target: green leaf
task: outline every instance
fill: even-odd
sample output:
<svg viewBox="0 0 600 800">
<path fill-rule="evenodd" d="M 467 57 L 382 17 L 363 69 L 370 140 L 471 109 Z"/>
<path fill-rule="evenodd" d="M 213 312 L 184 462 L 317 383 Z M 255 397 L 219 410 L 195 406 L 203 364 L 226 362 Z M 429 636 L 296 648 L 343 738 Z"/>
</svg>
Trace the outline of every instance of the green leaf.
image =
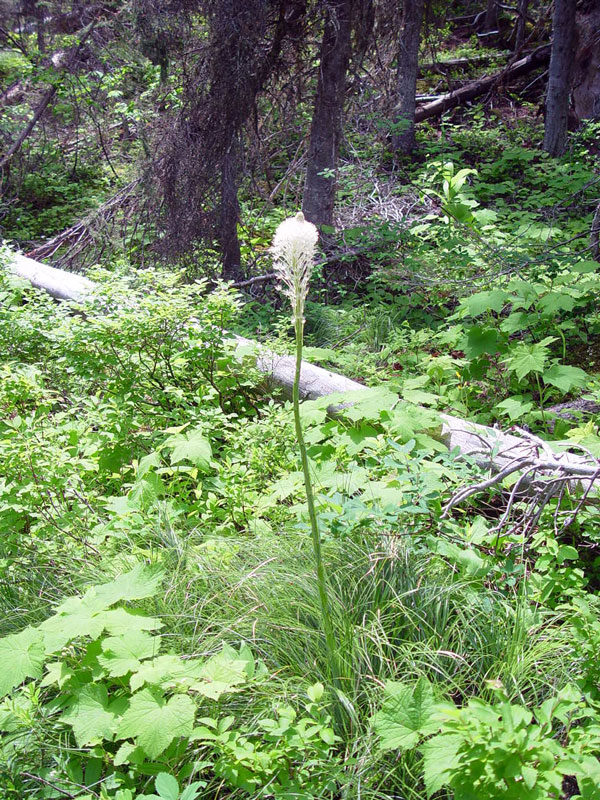
<svg viewBox="0 0 600 800">
<path fill-rule="evenodd" d="M 494 329 L 486 329 L 479 327 L 474 327 L 467 331 L 467 341 L 465 345 L 465 353 L 468 358 L 475 358 L 485 353 L 496 353 L 498 350 L 498 331 Z"/>
<path fill-rule="evenodd" d="M 170 437 L 166 441 L 164 445 L 172 449 L 171 458 L 171 463 L 175 464 L 185 460 L 189 461 L 204 471 L 208 471 L 212 455 L 212 451 L 210 443 L 203 433 L 201 429 L 194 429 L 178 435 Z"/>
<path fill-rule="evenodd" d="M 315 683 L 307 689 L 307 694 L 309 698 L 312 702 L 318 703 L 323 696 L 324 688 L 323 684 L 319 683 Z"/>
<path fill-rule="evenodd" d="M 236 687 L 247 682 L 248 678 L 252 676 L 255 667 L 253 658 L 250 649 L 246 648 L 238 652 L 225 643 L 221 652 L 211 657 L 202 667 L 200 671 L 201 682 L 194 683 L 191 688 L 208 698 L 218 700 L 222 694 L 232 691 Z"/>
<path fill-rule="evenodd" d="M 121 575 L 111 582 L 88 589 L 82 597 L 70 597 L 58 607 L 56 614 L 42 623 L 38 629 L 43 631 L 47 654 L 61 649 L 68 642 L 79 636 L 88 635 L 96 639 L 108 624 L 115 622 L 119 618 L 105 612 L 109 606 L 124 600 L 142 599 L 154 595 L 163 579 L 163 570 L 138 565 L 131 571 Z"/>
<path fill-rule="evenodd" d="M 203 663 L 198 659 L 183 660 L 177 656 L 168 654 L 143 662 L 131 677 L 130 682 L 131 689 L 134 691 L 146 684 L 160 685 L 164 688 L 171 688 L 179 684 L 188 685 L 200 677 Z"/>
<path fill-rule="evenodd" d="M 149 617 L 138 611 L 119 607 L 105 612 L 104 617 L 106 630 L 113 635 L 117 636 L 121 634 L 144 630 L 156 630 L 163 627 L 163 623 L 157 618 Z"/>
<path fill-rule="evenodd" d="M 463 738 L 458 734 L 439 734 L 426 742 L 419 748 L 423 756 L 424 780 L 428 799 L 448 784 L 460 764 L 459 751 Z"/>
<path fill-rule="evenodd" d="M 409 749 L 415 746 L 421 737 L 433 733 L 439 727 L 433 719 L 434 699 L 432 687 L 426 679 L 421 677 L 414 686 L 396 682 L 386 682 L 384 700 L 382 708 L 374 717 L 374 727 L 381 740 L 380 745 L 382 749 Z"/>
<path fill-rule="evenodd" d="M 98 656 L 98 661 L 108 672 L 112 677 L 119 677 L 135 671 L 140 667 L 140 662 L 145 659 L 155 657 L 160 647 L 160 637 L 151 635 L 143 631 L 134 631 L 115 637 L 108 637 L 102 641 L 102 654 Z"/>
<path fill-rule="evenodd" d="M 71 725 L 79 747 L 100 742 L 104 740 L 112 741 L 117 725 L 117 716 L 109 707 L 107 689 L 103 684 L 92 684 L 84 687 L 74 698 L 74 702 L 62 716 L 61 720 Z M 118 709 L 122 704 L 122 700 L 117 707 Z"/>
<path fill-rule="evenodd" d="M 519 395 L 505 399 L 494 407 L 505 412 L 511 421 L 519 419 L 529 413 L 533 407 L 533 403 L 529 401 L 524 401 Z"/>
<path fill-rule="evenodd" d="M 525 330 L 531 323 L 530 315 L 523 311 L 517 311 L 512 313 L 504 320 L 500 326 L 500 328 L 504 333 L 512 334 L 518 331 Z"/>
<path fill-rule="evenodd" d="M 507 292 L 503 290 L 497 289 L 496 290 L 486 291 L 476 293 L 461 301 L 461 308 L 464 308 L 471 316 L 475 317 L 485 312 L 490 311 L 500 312 L 503 308 L 509 296 Z"/>
<path fill-rule="evenodd" d="M 549 314 L 555 314 L 557 311 L 562 310 L 571 311 L 575 305 L 575 301 L 570 295 L 559 292 L 550 292 L 539 299 L 539 306 L 542 313 Z"/>
<path fill-rule="evenodd" d="M 155 781 L 155 787 L 160 797 L 166 800 L 178 800 L 179 794 L 179 786 L 177 781 L 174 776 L 164 772 L 158 774 Z"/>
<path fill-rule="evenodd" d="M 45 652 L 43 634 L 37 629 L 29 627 L 19 633 L 7 636 L 0 640 L 0 697 L 4 696 L 12 689 L 27 678 L 40 678 L 42 674 Z"/>
<path fill-rule="evenodd" d="M 181 736 L 189 736 L 193 728 L 195 705 L 191 698 L 185 695 L 176 695 L 167 701 L 159 691 L 146 688 L 133 695 L 128 708 L 122 718 L 117 732 L 118 738 L 133 738 L 138 746 L 143 748 L 149 758 L 155 759 L 167 748 L 174 738 Z"/>
<path fill-rule="evenodd" d="M 586 385 L 588 375 L 580 368 L 567 365 L 554 364 L 544 372 L 543 377 L 544 382 L 554 386 L 564 393 L 570 392 L 573 388 L 580 388 Z"/>
<path fill-rule="evenodd" d="M 509 370 L 514 372 L 520 381 L 529 374 L 533 372 L 543 373 L 548 354 L 547 343 L 555 340 L 548 336 L 543 342 L 532 344 L 521 343 L 514 347 L 509 356 L 503 360 Z"/>
</svg>

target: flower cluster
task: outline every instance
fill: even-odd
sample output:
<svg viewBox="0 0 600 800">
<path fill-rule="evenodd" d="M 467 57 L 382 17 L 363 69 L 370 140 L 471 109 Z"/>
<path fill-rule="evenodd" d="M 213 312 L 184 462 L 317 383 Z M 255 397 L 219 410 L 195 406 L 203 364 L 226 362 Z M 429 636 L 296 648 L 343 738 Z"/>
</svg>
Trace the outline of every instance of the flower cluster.
<svg viewBox="0 0 600 800">
<path fill-rule="evenodd" d="M 295 216 L 284 220 L 277 228 L 271 249 L 275 272 L 280 282 L 280 290 L 290 299 L 295 318 L 302 318 L 310 279 L 314 265 L 314 260 L 318 238 L 318 231 L 312 223 L 306 221 L 302 212 L 298 212 Z"/>
</svg>

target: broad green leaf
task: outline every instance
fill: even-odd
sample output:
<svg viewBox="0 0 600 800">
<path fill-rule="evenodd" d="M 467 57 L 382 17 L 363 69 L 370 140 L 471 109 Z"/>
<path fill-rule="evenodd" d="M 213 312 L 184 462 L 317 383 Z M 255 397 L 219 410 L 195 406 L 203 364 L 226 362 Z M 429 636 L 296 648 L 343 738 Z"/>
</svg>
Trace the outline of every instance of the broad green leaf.
<svg viewBox="0 0 600 800">
<path fill-rule="evenodd" d="M 433 718 L 434 704 L 433 690 L 429 682 L 424 678 L 420 678 L 414 686 L 396 682 L 387 682 L 385 689 L 385 694 L 382 709 L 374 716 L 374 727 L 381 740 L 380 745 L 383 750 L 396 749 L 409 749 L 415 746 L 421 737 L 435 732 L 439 727 Z"/>
<path fill-rule="evenodd" d="M 504 360 L 508 369 L 516 374 L 518 379 L 521 380 L 529 374 L 533 372 L 543 373 L 548 353 L 547 344 L 554 340 L 550 337 L 547 338 L 541 342 L 532 344 L 522 343 L 515 346 L 511 352 Z"/>
<path fill-rule="evenodd" d="M 500 312 L 503 308 L 509 296 L 507 292 L 503 290 L 497 289 L 496 290 L 486 291 L 476 293 L 461 301 L 461 308 L 465 309 L 469 315 L 475 317 L 485 312 L 491 311 Z"/>
<path fill-rule="evenodd" d="M 179 794 L 179 785 L 175 777 L 167 773 L 159 773 L 156 778 L 155 783 L 155 787 L 160 797 L 166 800 L 178 800 Z"/>
<path fill-rule="evenodd" d="M 539 299 L 538 303 L 541 311 L 547 314 L 555 314 L 557 311 L 562 310 L 571 311 L 575 304 L 574 300 L 570 295 L 560 292 L 550 292 Z"/>
<path fill-rule="evenodd" d="M 131 571 L 119 576 L 111 582 L 90 588 L 82 597 L 70 597 L 58 607 L 56 614 L 43 622 L 38 628 L 43 632 L 47 654 L 58 651 L 68 642 L 79 636 L 87 635 L 96 639 L 108 624 L 114 623 L 117 618 L 111 613 L 107 615 L 107 609 L 116 602 L 146 598 L 154 595 L 163 579 L 163 570 L 139 564 Z"/>
<path fill-rule="evenodd" d="M 465 352 L 468 358 L 475 358 L 485 353 L 496 353 L 498 350 L 498 331 L 495 329 L 487 329 L 480 327 L 473 327 L 467 331 L 467 340 L 465 346 Z"/>
<path fill-rule="evenodd" d="M 73 699 L 72 703 L 66 712 L 62 714 L 61 720 L 71 725 L 79 747 L 100 742 L 104 740 L 112 741 L 117 727 L 117 715 L 109 706 L 108 696 L 106 687 L 101 684 L 92 684 L 84 687 Z M 123 702 L 117 701 L 116 711 L 122 708 Z"/>
<path fill-rule="evenodd" d="M 320 683 L 316 683 L 307 689 L 307 694 L 309 698 L 312 702 L 318 703 L 323 696 L 324 692 L 324 685 Z"/>
<path fill-rule="evenodd" d="M 39 685 L 42 687 L 48 686 L 56 684 L 60 689 L 74 677 L 74 671 L 63 661 L 57 661 L 55 662 L 47 663 L 46 666 L 47 673 Z"/>
<path fill-rule="evenodd" d="M 210 443 L 204 434 L 201 429 L 195 429 L 170 437 L 166 441 L 164 445 L 172 449 L 171 456 L 171 463 L 176 464 L 185 460 L 189 461 L 205 472 L 209 469 L 212 456 L 212 451 Z"/>
<path fill-rule="evenodd" d="M 109 583 L 96 587 L 98 595 L 104 598 L 110 606 L 117 602 L 144 599 L 155 595 L 164 577 L 163 567 L 138 564 L 131 571 L 122 574 Z"/>
<path fill-rule="evenodd" d="M 544 371 L 543 378 L 544 382 L 554 386 L 564 393 L 570 392 L 573 388 L 580 388 L 586 385 L 588 375 L 580 368 L 567 365 L 554 364 Z"/>
<path fill-rule="evenodd" d="M 122 716 L 117 732 L 118 738 L 132 738 L 145 751 L 149 758 L 156 759 L 176 737 L 190 735 L 193 728 L 195 705 L 188 695 L 175 695 L 167 701 L 159 691 L 146 688 L 133 695 L 128 708 Z"/>
<path fill-rule="evenodd" d="M 512 334 L 518 331 L 525 330 L 530 325 L 531 321 L 529 314 L 523 311 L 516 311 L 512 313 L 501 323 L 500 328 L 504 333 Z"/>
<path fill-rule="evenodd" d="M 208 698 L 216 700 L 224 693 L 232 691 L 238 686 L 244 684 L 254 674 L 255 666 L 254 659 L 249 648 L 243 648 L 239 653 L 225 643 L 221 652 L 216 654 L 203 664 L 200 673 L 201 681 L 194 683 L 191 688 Z"/>
<path fill-rule="evenodd" d="M 151 635 L 143 631 L 135 630 L 115 637 L 108 637 L 102 641 L 102 653 L 98 657 L 98 661 L 108 672 L 112 677 L 119 677 L 135 671 L 140 667 L 140 662 L 157 654 L 160 647 L 160 637 Z"/>
<path fill-rule="evenodd" d="M 37 629 L 29 627 L 19 633 L 10 635 L 0 640 L 0 698 L 27 678 L 41 678 L 45 652 L 43 634 Z"/>
<path fill-rule="evenodd" d="M 505 399 L 494 407 L 505 412 L 511 421 L 517 420 L 530 412 L 533 408 L 533 403 L 524 399 L 520 396 L 516 396 Z"/>
<path fill-rule="evenodd" d="M 168 654 L 160 656 L 151 660 L 144 661 L 130 678 L 130 685 L 133 692 L 145 684 L 159 685 L 165 688 L 171 688 L 179 684 L 188 685 L 200 677 L 203 664 L 199 659 L 184 660 L 177 656 Z"/>
<path fill-rule="evenodd" d="M 106 611 L 104 615 L 105 623 L 105 629 L 111 634 L 116 636 L 134 631 L 149 630 L 156 630 L 162 628 L 163 624 L 158 618 L 145 616 L 144 614 L 138 611 L 119 607 Z"/>
<path fill-rule="evenodd" d="M 459 750 L 463 738 L 458 734 L 440 734 L 430 739 L 421 746 L 420 751 L 423 755 L 424 781 L 428 798 L 443 788 L 449 781 L 460 765 Z"/>
</svg>

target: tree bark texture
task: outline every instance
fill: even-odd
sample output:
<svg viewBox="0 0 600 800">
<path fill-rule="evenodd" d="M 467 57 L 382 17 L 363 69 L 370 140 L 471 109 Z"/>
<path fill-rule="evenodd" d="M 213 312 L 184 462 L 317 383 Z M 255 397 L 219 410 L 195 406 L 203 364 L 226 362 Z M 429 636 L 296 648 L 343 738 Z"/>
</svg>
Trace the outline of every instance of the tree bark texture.
<svg viewBox="0 0 600 800">
<path fill-rule="evenodd" d="M 424 0 L 414 0 L 404 4 L 404 16 L 398 48 L 397 88 L 397 104 L 395 110 L 394 120 L 395 130 L 392 136 L 392 150 L 406 155 L 416 148 L 415 129 L 415 100 L 418 69 L 418 55 L 424 7 Z"/>
<path fill-rule="evenodd" d="M 221 181 L 221 200 L 220 200 L 218 237 L 222 255 L 222 270 L 223 278 L 227 280 L 239 280 L 241 273 L 241 254 L 237 228 L 239 217 L 238 186 L 237 173 L 238 166 L 236 157 L 238 148 L 235 137 L 223 159 Z"/>
<path fill-rule="evenodd" d="M 451 451 L 456 451 L 459 457 L 470 459 L 483 468 L 499 473 L 519 459 L 531 459 L 532 445 L 521 438 L 507 433 L 446 414 L 441 413 L 439 437 Z M 101 287 L 86 278 L 45 265 L 16 253 L 8 267 L 11 272 L 27 280 L 35 287 L 45 291 L 58 300 L 81 302 L 93 291 L 97 291 Z M 233 336 L 234 341 L 241 347 L 240 359 L 251 352 L 255 356 L 257 369 L 267 375 L 273 383 L 291 394 L 296 370 L 296 360 L 294 356 L 280 356 L 243 337 Z M 302 361 L 299 395 L 304 399 L 315 399 L 337 393 L 348 393 L 364 391 L 364 386 L 346 377 Z M 596 480 L 598 474 L 589 468 L 589 460 L 577 454 L 559 451 L 552 462 L 574 470 L 588 470 L 588 482 Z M 545 443 L 543 449 L 547 459 L 552 449 Z M 332 404 L 331 412 L 341 407 Z"/>
<path fill-rule="evenodd" d="M 592 257 L 596 260 L 600 262 L 600 202 L 599 202 L 594 215 L 591 228 L 590 237 L 590 248 Z"/>
<path fill-rule="evenodd" d="M 559 156 L 564 152 L 567 137 L 568 115 L 575 40 L 575 16 L 576 4 L 575 0 L 555 0 L 553 19 L 553 35 L 547 91 L 545 125 L 543 149 L 552 156 Z"/>
<path fill-rule="evenodd" d="M 525 40 L 526 25 L 528 8 L 528 0 L 518 0 L 517 9 L 518 16 L 515 28 L 515 50 L 519 51 L 523 45 Z"/>
<path fill-rule="evenodd" d="M 600 119 L 600 0 L 595 0 L 587 3 L 587 9 L 576 15 L 576 27 L 577 47 L 572 85 L 573 109 L 578 120 L 587 119 Z"/>
<path fill-rule="evenodd" d="M 339 146 L 342 133 L 342 121 L 347 72 L 351 49 L 352 15 L 354 0 L 330 0 L 325 6 L 325 18 L 316 93 L 310 135 L 307 170 L 302 209 L 307 219 L 319 227 L 332 225 L 336 191 Z"/>
<path fill-rule="evenodd" d="M 498 21 L 496 0 L 487 0 L 486 10 L 484 24 L 485 32 L 496 31 L 498 27 Z"/>
</svg>

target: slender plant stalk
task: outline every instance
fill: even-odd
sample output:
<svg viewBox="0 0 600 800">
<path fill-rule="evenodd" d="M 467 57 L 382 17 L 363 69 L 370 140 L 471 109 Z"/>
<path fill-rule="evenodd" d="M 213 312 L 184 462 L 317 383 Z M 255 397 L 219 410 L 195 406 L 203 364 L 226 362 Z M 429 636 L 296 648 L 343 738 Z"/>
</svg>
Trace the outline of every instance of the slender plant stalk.
<svg viewBox="0 0 600 800">
<path fill-rule="evenodd" d="M 331 618 L 327 587 L 327 578 L 321 550 L 321 542 L 307 455 L 300 415 L 299 386 L 302 360 L 305 304 L 311 275 L 314 268 L 314 259 L 318 236 L 317 228 L 305 219 L 300 211 L 296 216 L 283 221 L 276 230 L 271 250 L 280 290 L 290 300 L 296 340 L 296 359 L 293 389 L 293 404 L 296 436 L 300 452 L 308 506 L 321 610 L 322 627 L 325 636 L 330 670 L 334 687 L 340 690 L 339 677 L 338 651 Z"/>
<path fill-rule="evenodd" d="M 321 542 L 308 459 L 300 415 L 299 388 L 303 346 L 303 334 L 304 322 L 302 314 L 297 301 L 295 319 L 296 353 L 295 375 L 293 387 L 293 405 L 296 436 L 300 452 L 309 514 L 319 593 L 323 629 L 325 636 L 333 683 L 336 688 L 340 688 L 337 646 L 330 614 L 326 572 L 322 557 Z"/>
</svg>

